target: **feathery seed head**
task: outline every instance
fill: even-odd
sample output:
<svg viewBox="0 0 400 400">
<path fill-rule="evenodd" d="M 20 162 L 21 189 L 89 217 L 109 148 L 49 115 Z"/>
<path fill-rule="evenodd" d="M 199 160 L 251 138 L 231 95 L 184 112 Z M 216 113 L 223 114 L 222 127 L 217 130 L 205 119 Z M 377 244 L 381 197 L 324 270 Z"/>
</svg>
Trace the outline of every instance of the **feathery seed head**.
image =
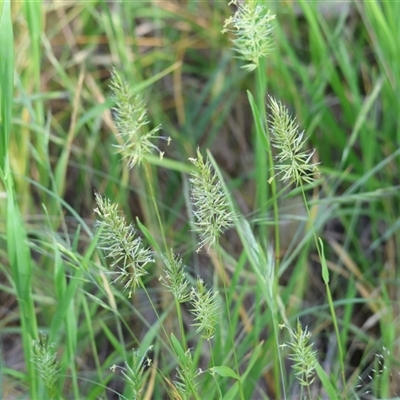
<svg viewBox="0 0 400 400">
<path fill-rule="evenodd" d="M 193 287 L 191 293 L 191 302 L 193 306 L 192 312 L 195 317 L 193 326 L 197 326 L 196 334 L 203 331 L 202 337 L 208 340 L 212 338 L 215 332 L 217 322 L 219 305 L 218 302 L 218 292 L 213 293 L 211 289 L 207 291 L 202 278 L 197 278 L 197 289 Z"/>
<path fill-rule="evenodd" d="M 128 160 L 128 166 L 131 170 L 136 164 L 141 164 L 145 156 L 155 150 L 159 153 L 161 159 L 164 153 L 152 142 L 158 139 L 166 139 L 169 145 L 170 138 L 161 137 L 157 135 L 161 128 L 160 124 L 149 131 L 147 126 L 149 122 L 145 105 L 139 95 L 134 96 L 131 92 L 129 84 L 123 81 L 117 71 L 113 68 L 110 86 L 113 93 L 113 97 L 115 104 L 114 108 L 116 125 L 120 136 L 122 137 L 124 143 L 121 145 L 115 145 L 118 153 L 121 153 L 123 158 Z"/>
<path fill-rule="evenodd" d="M 288 329 L 292 338 L 290 342 L 280 345 L 281 348 L 288 347 L 292 350 L 292 354 L 288 357 L 294 362 L 293 368 L 295 371 L 295 375 L 301 385 L 305 386 L 309 386 L 313 383 L 315 370 L 317 363 L 316 357 L 317 353 L 313 348 L 313 344 L 309 342 L 312 334 L 308 331 L 307 327 L 303 330 L 299 320 L 297 323 L 297 329 L 292 330 Z"/>
<path fill-rule="evenodd" d="M 56 397 L 57 390 L 56 385 L 60 370 L 59 365 L 57 359 L 57 354 L 53 351 L 54 344 L 49 344 L 48 340 L 46 335 L 40 332 L 39 339 L 33 341 L 32 354 L 32 358 L 31 360 L 34 364 L 39 374 L 43 380 L 45 386 L 48 392 L 50 398 Z"/>
<path fill-rule="evenodd" d="M 236 33 L 236 38 L 232 40 L 234 46 L 234 50 L 240 54 L 238 57 L 239 58 L 250 62 L 242 67 L 248 71 L 251 71 L 257 68 L 260 59 L 267 56 L 270 52 L 272 48 L 272 35 L 273 27 L 272 22 L 275 18 L 275 15 L 271 15 L 269 10 L 258 0 L 251 0 L 245 1 L 233 0 L 228 4 L 233 4 L 238 7 L 234 15 L 229 18 L 225 21 L 222 33 L 231 32 Z M 228 28 L 229 25 L 233 25 L 233 29 Z"/>
<path fill-rule="evenodd" d="M 197 149 L 197 158 L 189 158 L 195 167 L 191 175 L 190 184 L 191 200 L 194 208 L 195 224 L 194 230 L 200 235 L 200 242 L 197 251 L 206 245 L 208 249 L 216 243 L 225 230 L 233 226 L 236 215 L 229 210 L 229 202 L 216 173 L 213 169 L 209 161 L 204 161 L 199 149 Z"/>
<path fill-rule="evenodd" d="M 175 386 L 173 391 L 174 395 L 173 398 L 179 400 L 189 400 L 192 396 L 193 390 L 197 393 L 199 384 L 199 380 L 197 378 L 204 372 L 200 369 L 195 369 L 193 359 L 191 353 L 191 349 L 188 349 L 184 354 L 184 358 L 180 359 L 181 365 L 180 367 L 177 367 L 177 376 L 178 380 L 174 382 Z"/>
<path fill-rule="evenodd" d="M 269 105 L 271 112 L 270 122 L 271 132 L 271 140 L 272 144 L 278 151 L 275 158 L 279 161 L 275 167 L 279 172 L 268 180 L 271 183 L 275 176 L 281 175 L 281 181 L 289 181 L 298 185 L 303 182 L 310 183 L 314 182 L 314 177 L 318 172 L 318 163 L 309 163 L 315 151 L 303 151 L 302 149 L 305 143 L 304 131 L 299 132 L 299 127 L 295 119 L 290 116 L 286 107 L 271 97 L 269 97 L 270 102 Z"/>
<path fill-rule="evenodd" d="M 172 260 L 165 256 L 163 258 L 165 266 L 164 275 L 160 276 L 159 280 L 174 296 L 178 302 L 183 303 L 189 300 L 190 298 L 189 282 L 186 277 L 185 266 L 184 266 L 181 258 L 174 254 Z"/>
<path fill-rule="evenodd" d="M 139 350 L 133 350 L 132 365 L 125 362 L 125 367 L 114 365 L 109 369 L 114 373 L 117 369 L 121 370 L 124 379 L 131 389 L 133 394 L 133 400 L 142 399 L 141 393 L 145 384 L 145 369 L 151 365 L 151 360 L 147 357 L 146 353 L 151 350 L 153 346 L 150 346 L 147 350 L 144 355 L 140 354 Z"/>
<path fill-rule="evenodd" d="M 118 276 L 113 282 L 122 281 L 124 284 L 124 290 L 129 289 L 129 293 L 128 297 L 131 297 L 136 288 L 141 282 L 142 277 L 148 273 L 145 268 L 150 263 L 154 263 L 153 252 L 144 246 L 140 237 L 137 237 L 136 231 L 132 224 L 127 224 L 125 216 L 120 213 L 116 204 L 112 204 L 109 199 L 103 197 L 97 193 L 95 195 L 97 207 L 94 211 L 100 218 L 96 224 L 100 237 L 100 249 L 104 250 L 107 257 L 113 259 L 110 268 L 117 270 L 112 273 Z"/>
</svg>

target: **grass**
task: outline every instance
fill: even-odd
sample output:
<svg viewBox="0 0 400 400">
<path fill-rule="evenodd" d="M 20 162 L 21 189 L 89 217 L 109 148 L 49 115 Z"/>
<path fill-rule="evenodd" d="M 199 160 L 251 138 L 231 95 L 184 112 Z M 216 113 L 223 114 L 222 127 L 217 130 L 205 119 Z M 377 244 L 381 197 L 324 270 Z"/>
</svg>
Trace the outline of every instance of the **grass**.
<svg viewBox="0 0 400 400">
<path fill-rule="evenodd" d="M 325 5 L 318 2 L 268 3 L 273 15 L 272 48 L 253 71 L 240 68 L 248 63 L 233 50 L 235 30 L 222 35 L 225 20 L 238 9 L 223 2 L 35 2 L 0 2 L 0 277 L 1 331 L 0 398 L 264 399 L 384 399 L 400 397 L 399 247 L 399 154 L 399 25 L 400 3 L 374 1 Z M 295 185 L 272 178 L 278 171 L 268 95 L 285 105 L 307 139 L 303 151 L 315 151 L 310 162 L 319 163 L 317 180 Z M 114 68 L 134 98 L 138 94 L 146 106 L 149 125 L 138 127 L 138 137 L 162 124 L 158 134 L 172 141 L 154 139 L 159 150 L 145 155 L 139 164 L 130 168 L 122 150 L 126 139 L 118 134 L 117 112 L 121 99 L 116 102 L 109 85 Z M 110 236 L 99 225 L 95 192 L 115 206 L 125 228 L 150 252 L 153 262 L 136 264 L 146 272 L 124 291 L 134 260 L 109 257 Z M 194 179 L 201 155 L 213 177 L 211 191 L 221 207 L 213 210 L 206 235 L 202 236 L 200 194 L 192 196 L 205 172 Z M 233 221 L 211 225 L 220 211 L 231 215 Z"/>
</svg>

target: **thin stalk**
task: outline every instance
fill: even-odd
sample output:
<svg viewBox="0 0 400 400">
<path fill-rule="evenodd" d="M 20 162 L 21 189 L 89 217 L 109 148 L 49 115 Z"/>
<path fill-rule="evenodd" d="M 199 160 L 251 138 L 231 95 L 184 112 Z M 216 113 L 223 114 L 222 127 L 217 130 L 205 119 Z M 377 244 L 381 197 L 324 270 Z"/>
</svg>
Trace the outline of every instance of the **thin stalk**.
<svg viewBox="0 0 400 400">
<path fill-rule="evenodd" d="M 171 250 L 167 245 L 165 233 L 157 203 L 155 198 L 155 194 L 153 186 L 153 181 L 151 177 L 150 170 L 151 166 L 147 163 L 143 166 L 145 167 L 146 179 L 148 183 L 148 187 L 150 192 L 150 197 L 152 201 L 160 231 L 162 237 L 163 243 L 165 249 L 166 255 L 170 262 L 174 262 L 173 258 L 173 254 L 171 254 Z M 187 345 L 185 333 L 181 309 L 179 302 L 174 298 L 178 321 L 180 333 L 181 333 L 181 341 L 184 348 L 187 348 Z"/>
<path fill-rule="evenodd" d="M 228 290 L 226 284 L 226 275 L 225 270 L 221 267 L 222 273 L 222 278 L 224 287 L 224 291 L 226 308 L 227 315 L 229 327 L 229 334 L 231 338 L 232 342 L 232 350 L 234 358 L 235 366 L 237 375 L 240 376 L 239 366 L 237 357 L 235 339 L 230 312 L 228 293 Z M 215 245 L 220 265 L 223 265 L 220 245 L 218 240 Z M 238 379 L 238 386 L 241 400 L 245 400 L 244 395 L 242 383 L 240 379 Z"/>
<path fill-rule="evenodd" d="M 262 189 L 262 193 L 258 193 L 259 205 L 262 215 L 267 216 L 267 209 L 266 205 L 267 201 L 268 188 L 267 181 L 267 163 L 270 172 L 273 174 L 274 168 L 274 161 L 270 137 L 264 97 L 267 90 L 267 76 L 266 72 L 265 59 L 259 59 L 260 64 L 257 69 L 257 96 L 256 101 L 259 114 L 262 119 L 261 123 L 266 136 L 266 142 L 267 160 L 262 156 L 262 164 L 263 172 L 261 176 L 262 184 L 256 186 Z M 280 246 L 279 223 L 279 212 L 277 192 L 276 182 L 274 178 L 271 183 L 271 193 L 273 201 L 273 209 L 275 225 L 274 233 L 275 241 L 275 271 L 279 270 L 280 258 Z M 278 331 L 276 317 L 276 312 L 272 313 L 274 333 L 277 349 L 279 348 Z M 278 350 L 278 360 L 284 398 L 286 398 L 285 387 L 283 380 L 283 364 Z M 263 146 L 263 142 L 260 136 L 261 132 L 258 133 L 256 141 L 256 155 L 261 151 L 264 153 L 265 146 Z M 267 239 L 265 232 L 262 229 L 261 236 L 263 243 L 266 243 Z M 277 388 L 280 393 L 278 384 Z"/>
<path fill-rule="evenodd" d="M 214 353 L 211 345 L 211 341 L 209 340 L 208 339 L 208 344 L 210 348 L 211 362 L 212 366 L 216 366 L 215 365 Z M 220 399 L 224 398 L 223 397 L 221 390 L 216 379 L 215 374 L 212 374 L 212 377 L 214 380 L 219 393 Z"/>
<path fill-rule="evenodd" d="M 167 255 L 170 259 L 171 254 L 170 250 L 167 245 L 166 240 L 165 234 L 162 222 L 157 203 L 155 198 L 155 194 L 153 186 L 153 182 L 150 169 L 151 168 L 150 164 L 144 162 L 144 166 L 147 184 L 150 193 L 150 197 L 153 204 L 154 209 L 159 227 L 161 236 L 163 241 L 164 248 Z"/>
<path fill-rule="evenodd" d="M 191 382 L 189 382 L 189 386 L 192 393 L 196 400 L 201 400 L 198 395 L 198 394 L 195 388 Z"/>
<path fill-rule="evenodd" d="M 286 392 L 285 387 L 286 387 L 284 379 L 285 376 L 284 371 L 282 358 L 279 350 L 280 346 L 278 338 L 279 338 L 279 333 L 277 319 L 277 312 L 274 301 L 277 296 L 276 285 L 275 279 L 274 277 L 273 290 L 273 296 L 275 297 L 270 299 L 270 306 L 272 309 L 272 320 L 273 324 L 274 336 L 276 346 L 279 369 L 281 380 L 282 387 L 283 397 L 286 400 Z M 277 385 L 278 397 L 279 399 L 281 391 L 279 385 Z"/>
<path fill-rule="evenodd" d="M 311 395 L 310 384 L 307 384 L 307 390 L 309 398 L 310 399 L 312 399 Z"/>
<path fill-rule="evenodd" d="M 267 212 L 267 207 L 268 187 L 267 183 L 268 177 L 268 169 L 267 165 L 271 161 L 266 159 L 269 158 L 271 149 L 267 150 L 268 155 L 266 158 L 265 149 L 265 142 L 264 144 L 261 136 L 265 132 L 267 138 L 267 142 L 269 145 L 267 122 L 265 110 L 265 102 L 264 100 L 267 89 L 267 84 L 265 76 L 265 64 L 264 60 L 259 60 L 260 64 L 256 70 L 255 83 L 255 99 L 257 108 L 259 112 L 260 123 L 262 128 L 262 133 L 256 127 L 255 144 L 255 149 L 256 165 L 255 178 L 257 183 L 256 188 L 256 208 L 259 209 L 262 217 L 266 218 Z M 260 235 L 264 243 L 267 241 L 266 225 L 262 225 L 260 228 Z"/>
<path fill-rule="evenodd" d="M 320 261 L 321 261 L 322 269 L 323 270 L 322 274 L 326 289 L 330 311 L 338 343 L 339 359 L 341 371 L 341 376 L 343 385 L 344 395 L 347 400 L 347 395 L 345 375 L 344 358 L 340 335 L 336 316 L 332 297 L 329 285 L 329 274 L 324 255 L 323 246 L 321 239 L 317 237 L 314 226 L 311 222 L 311 227 Z M 301 190 L 306 210 L 310 221 L 311 221 L 311 215 L 306 198 L 304 189 L 301 183 Z"/>
<path fill-rule="evenodd" d="M 269 130 L 268 120 L 266 116 L 265 100 L 264 97 L 268 89 L 267 84 L 267 77 L 265 65 L 265 59 L 261 59 L 259 67 L 257 69 L 257 80 L 258 84 L 257 91 L 257 99 L 256 97 L 257 106 L 263 119 L 262 123 L 266 137 L 266 143 L 267 147 L 266 149 L 268 157 L 268 167 L 272 174 L 274 170 L 274 161 L 270 137 Z M 280 259 L 280 246 L 279 223 L 279 211 L 276 182 L 274 178 L 271 183 L 271 193 L 273 201 L 273 208 L 275 224 L 274 237 L 275 235 L 275 243 L 276 269 L 279 269 Z M 257 186 L 264 189 L 263 193 L 259 194 L 260 202 L 259 207 L 261 208 L 262 216 L 267 214 L 266 205 L 268 190 L 268 184 L 264 188 L 264 184 Z M 256 149 L 256 155 L 257 153 L 257 149 L 264 149 L 261 139 L 257 134 Z M 267 174 L 261 178 L 267 183 Z M 265 242 L 266 237 L 263 238 Z"/>
<path fill-rule="evenodd" d="M 147 297 L 152 309 L 154 312 L 156 316 L 157 320 L 161 322 L 161 321 L 161 319 L 156 307 L 153 302 L 142 280 L 140 278 L 140 282 L 139 284 L 145 293 Z M 160 325 L 162 329 L 165 336 L 169 342 L 169 343 L 172 349 L 173 348 L 168 335 L 164 326 L 162 323 L 160 323 Z"/>
<path fill-rule="evenodd" d="M 187 348 L 187 345 L 185 333 L 183 322 L 182 313 L 180 304 L 174 296 L 174 298 L 175 306 L 177 314 L 178 322 L 181 336 L 182 344 L 184 348 Z"/>
</svg>

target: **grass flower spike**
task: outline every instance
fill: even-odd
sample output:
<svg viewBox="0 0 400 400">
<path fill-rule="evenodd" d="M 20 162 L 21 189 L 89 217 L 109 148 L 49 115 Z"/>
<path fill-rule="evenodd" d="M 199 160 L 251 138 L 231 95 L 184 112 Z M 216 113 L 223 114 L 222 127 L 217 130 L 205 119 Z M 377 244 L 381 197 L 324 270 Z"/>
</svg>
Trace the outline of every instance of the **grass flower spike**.
<svg viewBox="0 0 400 400">
<path fill-rule="evenodd" d="M 286 107 L 269 96 L 270 101 L 271 119 L 270 118 L 271 138 L 272 145 L 279 151 L 275 157 L 278 162 L 275 167 L 279 172 L 268 180 L 270 184 L 274 177 L 280 175 L 282 181 L 289 181 L 298 185 L 303 181 L 310 184 L 314 179 L 314 175 L 318 172 L 317 164 L 309 163 L 315 151 L 303 151 L 302 149 L 305 143 L 304 131 L 299 132 L 299 127 L 295 119 L 290 116 Z"/>
<path fill-rule="evenodd" d="M 307 328 L 303 329 L 299 321 L 297 321 L 297 330 L 289 330 L 292 337 L 291 341 L 280 346 L 281 348 L 288 347 L 292 350 L 292 354 L 288 357 L 294 362 L 293 368 L 295 371 L 295 375 L 302 386 L 306 386 L 308 387 L 313 383 L 315 370 L 317 363 L 316 357 L 317 353 L 313 348 L 313 346 L 310 342 L 311 334 Z"/>
<path fill-rule="evenodd" d="M 118 276 L 114 281 L 122 281 L 124 284 L 124 290 L 129 289 L 129 297 L 131 297 L 136 288 L 141 282 L 142 277 L 148 273 L 145 268 L 150 263 L 154 263 L 153 253 L 151 250 L 143 246 L 141 238 L 136 236 L 136 231 L 132 224 L 127 224 L 125 217 L 119 213 L 117 205 L 112 203 L 107 199 L 96 193 L 95 195 L 96 199 L 97 207 L 94 211 L 100 218 L 97 223 L 97 227 L 100 233 L 100 248 L 106 252 L 108 258 L 112 258 L 111 268 L 118 269 L 113 273 Z"/>
<path fill-rule="evenodd" d="M 124 367 L 113 365 L 110 369 L 115 373 L 117 369 L 121 370 L 124 379 L 132 390 L 133 398 L 135 400 L 142 398 L 142 393 L 145 383 L 146 378 L 145 375 L 145 369 L 151 367 L 151 360 L 146 356 L 147 352 L 151 350 L 153 346 L 151 346 L 147 349 L 146 353 L 142 356 L 138 350 L 133 350 L 132 365 L 130 365 L 126 362 Z"/>
<path fill-rule="evenodd" d="M 33 362 L 39 374 L 43 380 L 45 386 L 48 392 L 50 400 L 51 399 L 55 398 L 57 394 L 57 390 L 56 385 L 58 378 L 60 370 L 58 365 L 57 356 L 52 349 L 55 345 L 48 343 L 46 335 L 40 334 L 39 340 L 33 340 L 33 345 L 32 352 L 33 352 L 31 361 Z"/>
<path fill-rule="evenodd" d="M 209 161 L 205 162 L 198 148 L 197 151 L 197 158 L 189 158 L 195 167 L 191 175 L 190 181 L 191 187 L 191 200 L 194 207 L 195 223 L 195 230 L 200 236 L 200 241 L 197 252 L 205 245 L 209 248 L 217 242 L 221 234 L 227 229 L 233 225 L 235 215 L 229 211 L 229 204 L 220 182 Z"/>
<path fill-rule="evenodd" d="M 207 291 L 201 278 L 197 278 L 197 289 L 193 287 L 191 294 L 191 302 L 193 306 L 192 312 L 195 316 L 193 326 L 197 326 L 196 333 L 203 332 L 201 336 L 208 340 L 212 338 L 215 332 L 217 322 L 219 305 L 218 306 L 217 298 L 218 292 L 212 292 L 212 290 Z"/>
<path fill-rule="evenodd" d="M 168 257 L 163 257 L 164 259 L 165 268 L 164 275 L 160 276 L 159 280 L 174 296 L 179 303 L 187 302 L 190 298 L 189 281 L 187 280 L 185 270 L 184 272 L 185 267 L 182 262 L 182 259 L 175 255 L 174 254 L 172 261 L 167 258 Z"/>
<path fill-rule="evenodd" d="M 273 27 L 272 22 L 275 18 L 275 15 L 271 15 L 269 10 L 259 1 L 255 0 L 242 1 L 238 0 L 234 0 L 229 3 L 237 6 L 237 10 L 234 15 L 226 20 L 224 26 L 222 33 L 230 31 L 236 34 L 236 38 L 232 40 L 235 49 L 240 55 L 237 57 L 250 62 L 242 67 L 248 71 L 255 70 L 258 66 L 260 59 L 265 57 L 270 53 L 272 46 L 272 33 Z M 233 25 L 234 29 L 228 29 L 228 25 Z"/>
<path fill-rule="evenodd" d="M 161 127 L 160 124 L 148 132 L 147 126 L 149 122 L 145 105 L 139 95 L 133 96 L 130 90 L 128 83 L 124 82 L 115 69 L 112 71 L 112 77 L 110 85 L 116 105 L 113 109 L 115 113 L 116 124 L 119 134 L 123 139 L 124 143 L 121 145 L 116 145 L 117 150 L 122 156 L 128 160 L 128 167 L 132 168 L 137 164 L 141 164 L 145 156 L 155 150 L 159 153 L 162 159 L 163 154 L 153 142 L 157 139 L 166 139 L 169 145 L 170 138 L 161 137 L 157 135 Z"/>
<path fill-rule="evenodd" d="M 204 372 L 200 369 L 195 369 L 192 355 L 190 348 L 183 354 L 183 358 L 180 359 L 181 363 L 182 363 L 180 367 L 177 367 L 177 378 L 178 380 L 174 382 L 175 384 L 176 391 L 173 398 L 179 400 L 188 400 L 192 398 L 192 394 L 195 393 L 195 398 L 199 398 L 197 393 L 199 384 L 198 377 Z"/>
</svg>

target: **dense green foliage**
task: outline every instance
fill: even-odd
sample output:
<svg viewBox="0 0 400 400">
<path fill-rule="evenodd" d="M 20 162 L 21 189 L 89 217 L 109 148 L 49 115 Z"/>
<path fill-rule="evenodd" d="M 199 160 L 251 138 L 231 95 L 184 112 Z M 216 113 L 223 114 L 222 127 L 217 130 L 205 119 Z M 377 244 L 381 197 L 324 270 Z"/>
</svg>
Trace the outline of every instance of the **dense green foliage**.
<svg viewBox="0 0 400 400">
<path fill-rule="evenodd" d="M 19 1 L 0 1 L 0 398 L 111 399 L 292 399 L 309 398 L 384 399 L 400 397 L 400 97 L 400 2 L 374 0 L 350 3 L 299 0 L 295 2 L 217 1 Z M 239 29 L 254 23 L 249 37 L 240 36 Z"/>
</svg>

